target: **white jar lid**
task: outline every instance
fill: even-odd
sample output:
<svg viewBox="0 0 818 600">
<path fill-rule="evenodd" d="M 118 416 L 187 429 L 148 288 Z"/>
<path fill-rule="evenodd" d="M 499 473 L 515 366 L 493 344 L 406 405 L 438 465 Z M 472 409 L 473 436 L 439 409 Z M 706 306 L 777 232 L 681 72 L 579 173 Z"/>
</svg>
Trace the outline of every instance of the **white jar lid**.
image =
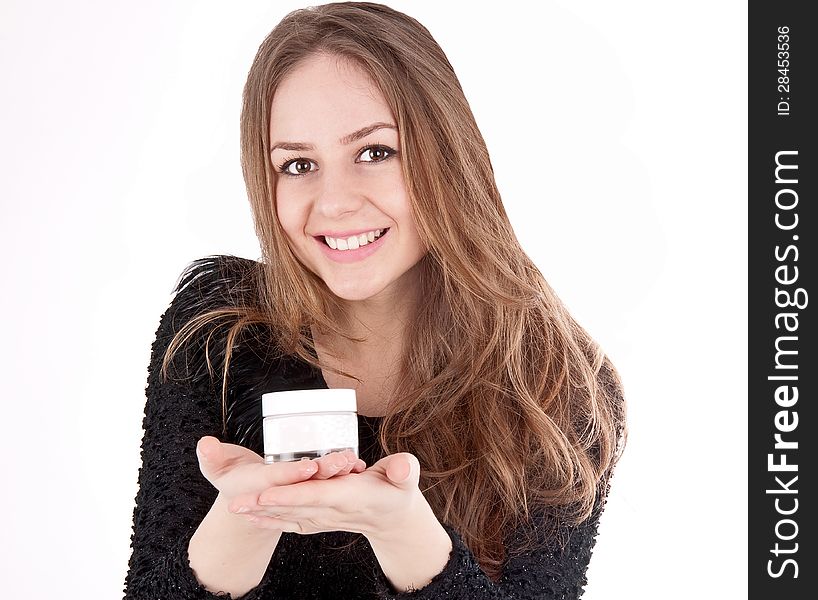
<svg viewBox="0 0 818 600">
<path fill-rule="evenodd" d="M 357 412 L 356 394 L 354 389 L 338 388 L 323 389 L 291 390 L 266 393 L 262 395 L 262 412 L 264 417 L 273 416 L 279 416 L 293 413 L 346 411 Z"/>
</svg>

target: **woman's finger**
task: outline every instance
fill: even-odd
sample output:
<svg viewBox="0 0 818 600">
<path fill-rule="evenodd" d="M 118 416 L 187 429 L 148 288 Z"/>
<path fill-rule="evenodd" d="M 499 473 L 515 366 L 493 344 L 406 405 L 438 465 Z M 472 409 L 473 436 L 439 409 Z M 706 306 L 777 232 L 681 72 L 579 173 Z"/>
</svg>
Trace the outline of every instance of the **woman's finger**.
<svg viewBox="0 0 818 600">
<path fill-rule="evenodd" d="M 236 514 L 251 514 L 260 510 L 262 508 L 258 505 L 259 493 L 253 493 L 251 494 L 241 494 L 231 499 L 227 507 L 228 512 Z"/>
<path fill-rule="evenodd" d="M 266 483 L 266 487 L 286 485 L 299 482 L 314 476 L 317 472 L 318 466 L 314 461 L 309 460 L 301 461 L 283 462 L 259 465 L 260 473 L 259 483 Z"/>
<path fill-rule="evenodd" d="M 205 436 L 198 441 L 196 450 L 198 458 L 206 461 L 211 464 L 220 464 L 222 460 L 221 444 L 218 439 L 212 436 Z"/>
<path fill-rule="evenodd" d="M 318 470 L 312 479 L 327 479 L 342 474 L 348 473 L 354 464 L 350 464 L 350 460 L 343 453 L 333 452 L 312 461 L 318 466 Z"/>
<path fill-rule="evenodd" d="M 218 489 L 232 494 L 242 490 L 247 491 L 255 489 L 262 490 L 271 486 L 286 485 L 310 478 L 318 471 L 318 465 L 313 461 L 299 461 L 265 464 L 263 458 L 254 452 L 241 446 L 222 442 L 212 436 L 204 436 L 197 444 L 197 454 L 203 475 Z"/>
<path fill-rule="evenodd" d="M 245 519 L 254 525 L 260 528 L 285 532 L 299 533 L 300 534 L 305 533 L 300 523 L 289 521 L 282 519 L 264 516 L 254 515 L 244 515 Z"/>
<path fill-rule="evenodd" d="M 346 460 L 347 464 L 339 470 L 336 476 L 341 475 L 349 474 L 353 469 L 356 465 L 358 459 L 353 450 L 345 450 L 342 454 Z"/>
<path fill-rule="evenodd" d="M 254 497 L 245 495 L 233 499 L 228 505 L 228 511 L 233 514 L 273 518 L 282 518 L 296 521 L 301 519 L 313 517 L 317 514 L 324 513 L 329 507 L 323 506 L 319 503 L 314 502 L 307 506 L 291 505 L 287 506 L 279 505 L 260 505 L 256 503 L 258 496 Z"/>
</svg>

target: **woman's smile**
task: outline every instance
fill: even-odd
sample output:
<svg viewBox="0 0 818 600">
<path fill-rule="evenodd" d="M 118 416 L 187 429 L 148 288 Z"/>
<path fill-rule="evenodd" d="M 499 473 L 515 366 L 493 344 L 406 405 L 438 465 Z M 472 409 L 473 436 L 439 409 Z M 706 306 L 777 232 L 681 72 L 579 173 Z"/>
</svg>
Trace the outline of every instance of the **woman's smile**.
<svg viewBox="0 0 818 600">
<path fill-rule="evenodd" d="M 390 227 L 385 229 L 378 229 L 356 236 L 350 236 L 346 238 L 336 238 L 329 236 L 316 236 L 315 239 L 325 256 L 334 261 L 342 263 L 355 262 L 366 259 L 382 247 L 384 238 L 390 230 Z"/>
</svg>

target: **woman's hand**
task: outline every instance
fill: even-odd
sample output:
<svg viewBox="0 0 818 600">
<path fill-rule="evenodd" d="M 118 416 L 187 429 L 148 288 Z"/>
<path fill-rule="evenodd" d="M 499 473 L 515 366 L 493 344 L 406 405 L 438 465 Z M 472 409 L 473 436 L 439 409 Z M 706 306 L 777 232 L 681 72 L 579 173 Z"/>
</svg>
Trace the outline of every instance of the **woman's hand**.
<svg viewBox="0 0 818 600">
<path fill-rule="evenodd" d="M 221 497 L 229 503 L 239 497 L 243 499 L 258 499 L 259 494 L 264 491 L 310 479 L 323 480 L 351 473 L 359 473 L 366 468 L 365 462 L 357 458 L 352 451 L 330 453 L 318 459 L 264 464 L 264 458 L 248 449 L 238 445 L 223 443 L 213 436 L 205 436 L 197 443 L 197 454 L 202 475 L 219 491 Z"/>
<path fill-rule="evenodd" d="M 353 472 L 346 476 L 321 481 L 316 478 L 272 486 L 260 494 L 252 493 L 236 495 L 227 507 L 229 511 L 240 514 L 260 528 L 305 534 L 342 530 L 387 539 L 405 526 L 407 519 L 423 513 L 428 506 L 418 486 L 420 471 L 419 461 L 411 453 L 398 453 L 386 457 L 362 472 Z"/>
</svg>

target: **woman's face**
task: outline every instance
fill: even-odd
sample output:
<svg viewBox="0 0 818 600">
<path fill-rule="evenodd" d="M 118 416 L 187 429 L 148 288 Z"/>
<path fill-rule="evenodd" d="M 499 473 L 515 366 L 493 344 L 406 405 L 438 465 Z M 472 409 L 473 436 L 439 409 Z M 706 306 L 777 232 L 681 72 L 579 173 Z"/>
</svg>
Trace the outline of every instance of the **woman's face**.
<svg viewBox="0 0 818 600">
<path fill-rule="evenodd" d="M 365 73 L 352 63 L 324 55 L 316 55 L 307 59 L 283 80 L 274 96 L 270 124 L 271 158 L 276 174 L 276 211 L 291 248 L 304 265 L 320 277 L 334 294 L 346 300 L 364 300 L 399 290 L 398 284 L 425 253 L 412 217 L 401 168 L 396 123 L 383 97 Z"/>
</svg>

